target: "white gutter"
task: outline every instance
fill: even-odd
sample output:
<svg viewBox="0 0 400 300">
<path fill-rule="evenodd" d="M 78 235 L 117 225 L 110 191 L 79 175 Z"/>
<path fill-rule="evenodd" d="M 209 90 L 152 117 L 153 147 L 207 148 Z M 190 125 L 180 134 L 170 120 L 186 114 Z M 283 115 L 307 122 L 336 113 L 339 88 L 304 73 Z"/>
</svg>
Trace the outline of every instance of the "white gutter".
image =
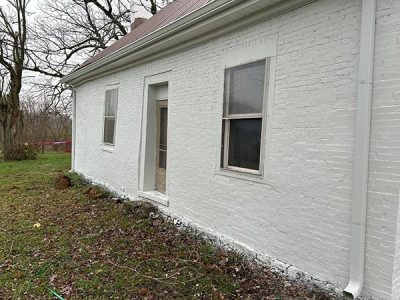
<svg viewBox="0 0 400 300">
<path fill-rule="evenodd" d="M 375 42 L 376 0 L 362 0 L 362 7 L 361 33 L 360 46 L 359 77 L 358 87 L 357 110 L 355 140 L 353 180 L 352 221 L 351 249 L 350 250 L 350 279 L 348 284 L 343 293 L 347 299 L 355 299 L 360 295 L 363 288 L 364 276 L 365 241 L 368 180 L 369 149 L 370 139 L 371 111 Z"/>
<path fill-rule="evenodd" d="M 264 19 L 269 18 L 316 1 L 317 0 L 214 0 L 208 4 L 162 28 L 100 59 L 69 74 L 62 78 L 61 82 L 75 86 L 75 87 L 87 81 L 94 76 L 98 76 L 106 72 L 115 71 L 119 68 L 126 66 L 135 62 L 142 62 L 150 59 L 158 54 L 167 55 L 174 51 L 182 45 L 188 42 L 193 41 L 199 38 L 204 42 L 204 37 L 208 36 L 213 39 L 217 36 L 213 34 L 222 28 L 226 31 L 239 29 L 237 23 L 243 28 L 252 22 L 256 22 Z"/>
<path fill-rule="evenodd" d="M 76 147 L 76 91 L 74 90 L 72 90 L 73 95 L 72 100 L 73 98 L 72 109 L 72 149 L 71 166 L 71 170 L 74 171 L 75 171 L 75 167 Z"/>
<path fill-rule="evenodd" d="M 75 171 L 75 152 L 76 146 L 75 148 L 76 142 L 76 93 L 72 86 L 66 86 L 66 89 L 71 91 L 72 93 L 72 140 L 71 159 L 71 171 Z"/>
<path fill-rule="evenodd" d="M 142 46 L 147 46 L 159 40 L 186 28 L 192 24 L 207 18 L 215 12 L 222 10 L 226 7 L 230 7 L 234 3 L 242 2 L 245 0 L 217 0 L 219 1 L 214 1 L 188 15 L 181 18 L 166 26 L 161 28 L 137 41 L 122 48 L 111 54 L 104 57 L 99 60 L 92 63 L 65 76 L 61 80 L 62 83 L 67 83 L 76 78 L 92 71 L 122 56 L 125 56 L 134 51 L 137 51 Z"/>
</svg>

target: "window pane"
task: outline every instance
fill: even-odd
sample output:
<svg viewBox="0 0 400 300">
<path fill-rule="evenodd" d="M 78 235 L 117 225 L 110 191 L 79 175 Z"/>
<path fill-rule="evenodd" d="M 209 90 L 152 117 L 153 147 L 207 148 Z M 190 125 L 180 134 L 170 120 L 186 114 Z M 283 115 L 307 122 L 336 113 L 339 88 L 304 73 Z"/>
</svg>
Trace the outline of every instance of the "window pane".
<svg viewBox="0 0 400 300">
<path fill-rule="evenodd" d="M 230 120 L 229 147 L 228 165 L 243 168 L 255 170 L 259 170 L 260 162 L 261 135 L 262 123 L 262 119 L 237 119 L 235 120 Z"/>
<path fill-rule="evenodd" d="M 160 149 L 162 149 L 166 150 L 167 144 L 167 136 L 168 112 L 168 108 L 166 107 L 162 107 L 160 110 Z"/>
<path fill-rule="evenodd" d="M 105 118 L 104 131 L 104 143 L 113 144 L 114 144 L 114 138 L 115 122 L 115 118 Z"/>
<path fill-rule="evenodd" d="M 167 153 L 168 152 L 160 150 L 159 153 L 159 167 L 165 169 L 166 169 Z"/>
<path fill-rule="evenodd" d="M 262 113 L 265 83 L 265 61 L 261 61 L 234 68 L 227 70 L 229 78 L 229 110 L 228 114 L 239 114 L 258 113 Z"/>
<path fill-rule="evenodd" d="M 118 91 L 117 89 L 112 89 L 114 90 L 110 90 L 106 91 L 106 96 L 105 115 L 108 116 L 116 116 L 117 105 L 117 101 Z"/>
<path fill-rule="evenodd" d="M 221 147 L 221 166 L 222 168 L 226 166 L 224 166 L 225 160 L 224 161 L 225 154 L 224 148 L 228 146 L 226 145 L 225 144 L 225 132 L 226 122 L 228 122 L 228 120 L 223 120 L 222 125 L 222 130 Z"/>
</svg>

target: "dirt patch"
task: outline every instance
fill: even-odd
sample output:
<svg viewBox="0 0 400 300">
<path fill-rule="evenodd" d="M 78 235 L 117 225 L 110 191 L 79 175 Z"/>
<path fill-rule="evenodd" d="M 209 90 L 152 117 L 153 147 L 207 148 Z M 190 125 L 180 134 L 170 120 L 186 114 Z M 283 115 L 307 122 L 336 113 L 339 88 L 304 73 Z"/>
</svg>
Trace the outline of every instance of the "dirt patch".
<svg viewBox="0 0 400 300">
<path fill-rule="evenodd" d="M 72 185 L 71 179 L 68 177 L 62 174 L 61 174 L 57 176 L 55 180 L 55 188 L 59 190 L 64 190 L 70 188 Z"/>
<path fill-rule="evenodd" d="M 131 216 L 134 215 L 135 217 L 142 218 L 148 218 L 158 213 L 158 209 L 154 206 L 147 202 L 143 201 L 137 201 L 133 202 L 128 202 L 124 203 L 123 207 L 125 212 L 126 213 Z"/>
<path fill-rule="evenodd" d="M 85 192 L 86 195 L 91 199 L 101 199 L 108 198 L 108 194 L 103 190 L 97 187 L 93 186 L 94 187 L 89 187 Z"/>
</svg>

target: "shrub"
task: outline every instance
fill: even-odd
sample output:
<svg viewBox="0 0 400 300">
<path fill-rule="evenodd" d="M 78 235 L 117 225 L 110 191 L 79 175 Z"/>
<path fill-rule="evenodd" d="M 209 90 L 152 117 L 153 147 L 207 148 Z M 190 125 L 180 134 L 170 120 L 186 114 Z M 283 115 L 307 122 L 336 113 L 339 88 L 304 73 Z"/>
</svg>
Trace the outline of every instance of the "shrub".
<svg viewBox="0 0 400 300">
<path fill-rule="evenodd" d="M 72 186 L 79 187 L 85 186 L 87 183 L 87 182 L 84 177 L 83 177 L 79 174 L 75 172 L 68 172 L 64 174 L 64 175 L 68 177 L 71 181 Z"/>
<path fill-rule="evenodd" d="M 4 160 L 9 161 L 13 161 L 32 160 L 36 160 L 38 157 L 38 150 L 36 146 L 32 144 L 26 144 L 20 144 L 15 148 L 11 151 L 7 153 L 4 153 Z"/>
</svg>

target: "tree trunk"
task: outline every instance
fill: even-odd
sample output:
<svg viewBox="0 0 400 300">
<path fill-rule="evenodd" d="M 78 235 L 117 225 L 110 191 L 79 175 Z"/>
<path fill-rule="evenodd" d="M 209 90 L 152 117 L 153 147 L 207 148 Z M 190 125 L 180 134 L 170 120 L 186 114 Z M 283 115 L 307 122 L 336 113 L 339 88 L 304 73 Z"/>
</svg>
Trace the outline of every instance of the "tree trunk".
<svg viewBox="0 0 400 300">
<path fill-rule="evenodd" d="M 6 71 L 4 76 L 8 77 L 6 81 L 2 81 L 7 83 L 7 88 L 2 87 L 0 98 L 0 121 L 3 131 L 3 158 L 6 160 L 13 160 L 24 159 L 25 151 L 21 148 L 22 134 L 22 113 L 20 103 L 20 94 L 22 85 L 23 71 L 25 63 L 26 51 L 27 25 L 26 8 L 29 1 L 23 0 L 9 0 L 7 5 L 0 7 L 0 20 L 1 42 L 0 61 L 1 69 Z"/>
<path fill-rule="evenodd" d="M 155 15 L 157 12 L 157 5 L 156 0 L 152 0 L 150 1 L 151 3 L 151 11 L 152 15 Z"/>
<path fill-rule="evenodd" d="M 15 160 L 15 151 L 18 151 L 21 145 L 22 120 L 22 114 L 19 108 L 16 109 L 12 109 L 8 112 L 2 112 L 4 117 L 2 121 L 3 121 L 2 127 L 3 131 L 3 146 L 2 144 L 3 152 L 3 160 Z"/>
</svg>

